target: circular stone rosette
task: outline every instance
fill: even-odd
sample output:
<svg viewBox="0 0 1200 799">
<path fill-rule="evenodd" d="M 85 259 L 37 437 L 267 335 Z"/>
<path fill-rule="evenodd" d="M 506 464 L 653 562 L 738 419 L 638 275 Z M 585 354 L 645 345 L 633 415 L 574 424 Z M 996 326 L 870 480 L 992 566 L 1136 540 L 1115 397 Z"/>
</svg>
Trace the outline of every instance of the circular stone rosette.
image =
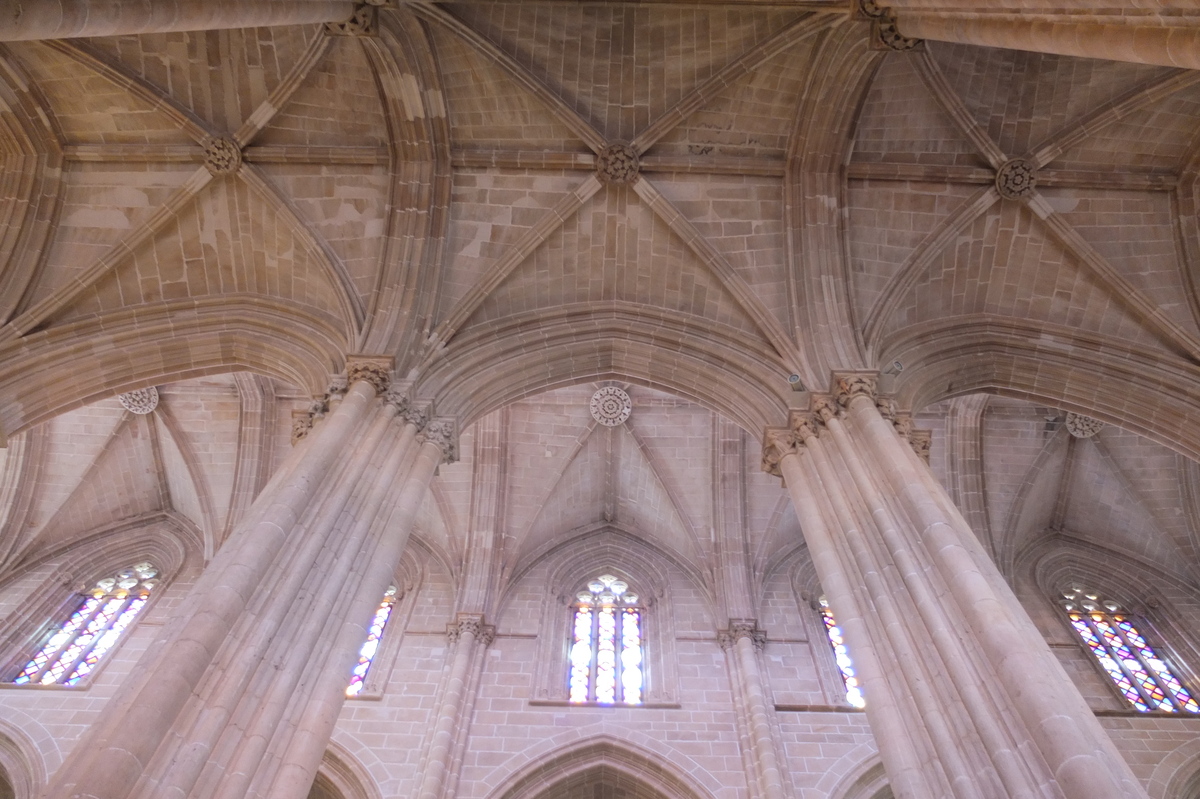
<svg viewBox="0 0 1200 799">
<path fill-rule="evenodd" d="M 602 425 L 612 427 L 622 424 L 631 416 L 632 404 L 629 395 L 621 389 L 616 387 L 606 387 L 598 390 L 593 396 L 590 402 L 590 410 L 594 419 Z"/>
<path fill-rule="evenodd" d="M 226 138 L 215 138 L 207 141 L 204 145 L 205 166 L 214 175 L 226 175 L 235 173 L 240 169 L 242 161 L 241 149 L 233 140 Z"/>
<path fill-rule="evenodd" d="M 125 409 L 134 414 L 145 415 L 154 411 L 157 407 L 159 400 L 159 394 L 154 386 L 118 395 L 118 400 Z"/>
<path fill-rule="evenodd" d="M 1094 436 L 1104 427 L 1104 423 L 1093 418 L 1079 414 L 1068 412 L 1066 418 L 1066 426 L 1069 433 L 1076 438 L 1089 438 Z"/>
<path fill-rule="evenodd" d="M 596 165 L 597 175 L 602 182 L 614 184 L 625 184 L 632 183 L 638 176 L 640 164 L 637 152 L 627 144 L 618 142 L 607 145 L 597 156 Z"/>
<path fill-rule="evenodd" d="M 1009 199 L 1024 199 L 1032 196 L 1036 187 L 1036 166 L 1030 161 L 1023 159 L 1013 159 L 1002 165 L 996 175 L 996 188 L 1002 196 Z"/>
</svg>

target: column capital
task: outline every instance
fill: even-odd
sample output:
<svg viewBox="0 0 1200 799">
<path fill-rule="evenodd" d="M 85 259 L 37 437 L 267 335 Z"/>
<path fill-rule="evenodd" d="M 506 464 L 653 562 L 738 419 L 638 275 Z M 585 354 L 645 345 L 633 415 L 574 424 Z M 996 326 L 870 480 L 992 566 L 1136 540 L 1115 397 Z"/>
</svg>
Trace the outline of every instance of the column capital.
<svg viewBox="0 0 1200 799">
<path fill-rule="evenodd" d="M 458 460 L 458 431 L 457 420 L 453 417 L 436 417 L 431 419 L 425 424 L 422 435 L 424 441 L 435 444 L 441 450 L 444 463 L 452 463 Z"/>
<path fill-rule="evenodd" d="M 759 627 L 756 619 L 730 619 L 728 628 L 717 632 L 718 645 L 724 650 L 730 649 L 740 640 L 745 638 L 750 640 L 756 651 L 761 651 L 766 644 L 766 633 Z"/>
<path fill-rule="evenodd" d="M 836 399 L 838 406 L 842 408 L 848 407 L 851 401 L 860 396 L 866 396 L 874 403 L 879 395 L 878 386 L 878 371 L 834 371 L 832 375 L 832 383 L 831 392 Z"/>
<path fill-rule="evenodd" d="M 495 633 L 494 626 L 486 624 L 483 614 L 458 613 L 454 622 L 447 624 L 447 638 L 452 643 L 456 643 L 464 632 L 468 632 L 485 647 L 491 644 L 494 639 Z"/>
<path fill-rule="evenodd" d="M 798 443 L 794 434 L 790 428 L 766 428 L 764 432 L 761 467 L 763 471 L 778 477 L 783 476 L 779 466 L 784 457 L 797 451 Z"/>
<path fill-rule="evenodd" d="M 392 369 L 394 368 L 394 357 L 387 355 L 352 354 L 346 358 L 346 373 L 349 386 L 361 380 L 370 383 L 375 390 L 377 394 L 384 394 L 390 385 Z"/>
</svg>

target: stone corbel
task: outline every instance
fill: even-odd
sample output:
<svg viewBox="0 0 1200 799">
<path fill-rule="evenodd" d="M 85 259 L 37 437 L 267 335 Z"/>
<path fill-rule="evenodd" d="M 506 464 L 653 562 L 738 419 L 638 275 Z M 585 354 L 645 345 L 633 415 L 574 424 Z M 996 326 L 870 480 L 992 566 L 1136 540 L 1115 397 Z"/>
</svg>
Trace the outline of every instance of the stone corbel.
<svg viewBox="0 0 1200 799">
<path fill-rule="evenodd" d="M 297 410 L 292 410 L 291 444 L 294 446 L 307 436 L 314 424 L 314 416 L 307 410 Z"/>
<path fill-rule="evenodd" d="M 373 2 L 369 1 L 356 6 L 350 18 L 342 22 L 330 22 L 325 25 L 326 34 L 330 36 L 348 36 L 361 37 L 378 35 L 378 7 L 385 4 L 381 2 Z"/>
<path fill-rule="evenodd" d="M 384 395 L 391 383 L 391 374 L 394 367 L 394 357 L 385 355 L 375 356 L 371 355 L 355 354 L 347 357 L 346 370 L 348 386 L 360 381 L 370 382 L 377 395 Z"/>
<path fill-rule="evenodd" d="M 870 41 L 871 49 L 878 50 L 909 51 L 923 48 L 923 40 L 905 37 L 898 31 L 896 14 L 892 8 L 881 4 L 876 0 L 851 0 L 851 18 L 869 21 L 872 27 Z"/>
</svg>

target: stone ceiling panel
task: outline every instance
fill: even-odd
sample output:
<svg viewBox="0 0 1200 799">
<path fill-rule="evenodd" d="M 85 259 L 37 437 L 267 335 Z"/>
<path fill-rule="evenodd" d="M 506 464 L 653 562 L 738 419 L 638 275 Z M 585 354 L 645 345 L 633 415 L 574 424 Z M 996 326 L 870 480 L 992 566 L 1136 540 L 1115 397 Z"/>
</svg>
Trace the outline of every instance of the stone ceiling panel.
<svg viewBox="0 0 1200 799">
<path fill-rule="evenodd" d="M 1075 465 L 1072 469 L 1064 527 L 1068 531 L 1113 550 L 1126 552 L 1176 574 L 1187 577 L 1189 561 L 1146 509 L 1114 469 L 1112 463 L 1103 457 L 1096 443 L 1089 439 L 1076 441 Z M 1098 435 L 1105 436 L 1103 429 Z"/>
<path fill-rule="evenodd" d="M 454 178 L 452 208 L 442 275 L 438 318 L 442 319 L 452 312 L 457 304 L 483 276 L 508 254 L 529 230 L 552 214 L 552 208 L 583 182 L 583 176 L 577 173 L 547 172 L 513 172 L 458 170 Z"/>
<path fill-rule="evenodd" d="M 509 550 L 517 545 L 536 518 L 559 476 L 564 472 L 577 453 L 593 421 L 589 412 L 588 403 L 596 388 L 592 383 L 544 393 L 508 406 L 506 443 L 508 457 L 505 530 Z"/>
<path fill-rule="evenodd" d="M 757 336 L 756 327 L 744 311 L 679 238 L 641 202 L 633 190 L 612 186 L 594 198 L 552 235 L 486 299 L 468 324 L 572 304 L 599 304 L 621 301 L 673 311 Z"/>
<path fill-rule="evenodd" d="M 864 324 L 884 291 L 924 239 L 934 231 L 970 197 L 978 191 L 978 186 L 937 183 L 852 180 L 848 182 L 847 201 L 849 218 L 848 233 L 852 298 L 860 327 Z"/>
<path fill-rule="evenodd" d="M 320 25 L 306 26 L 258 28 L 215 31 L 151 34 L 89 40 L 97 47 L 168 94 L 199 117 L 213 124 L 217 129 L 231 132 L 237 129 L 301 59 L 313 37 L 324 34 Z"/>
<path fill-rule="evenodd" d="M 730 84 L 703 108 L 695 112 L 651 148 L 648 155 L 749 157 L 780 160 L 785 157 L 796 120 L 797 106 L 807 88 L 810 77 L 813 44 L 807 39 L 775 56 L 749 75 Z"/>
<path fill-rule="evenodd" d="M 74 163 L 63 171 L 64 195 L 57 231 L 32 298 L 35 303 L 53 295 L 107 253 L 111 247 L 146 222 L 196 170 L 195 164 L 158 164 Z"/>
<path fill-rule="evenodd" d="M 82 295 L 78 301 L 55 317 L 63 322 L 147 302 L 240 293 L 286 299 L 338 317 L 343 316 L 341 298 L 328 269 L 295 232 L 289 221 L 265 203 L 241 180 L 226 180 L 214 182 L 196 201 L 186 206 L 175 220 Z"/>
<path fill-rule="evenodd" d="M 169 499 L 159 472 L 154 432 L 147 417 L 128 414 L 120 424 L 99 455 L 90 465 L 69 497 L 40 531 L 27 552 L 47 553 L 71 543 L 81 536 L 110 524 L 166 509 Z"/>
<path fill-rule="evenodd" d="M 1165 193 L 1090 190 L 1046 189 L 1043 193 L 1053 208 L 1059 213 L 1127 280 L 1173 320 L 1196 337 L 1200 334 L 1183 278 L 1183 267 L 1180 263 L 1170 196 Z"/>
<path fill-rule="evenodd" d="M 253 143 L 257 145 L 284 145 L 386 147 L 389 139 L 387 125 L 374 75 L 360 43 L 350 37 L 331 37 L 331 44 L 328 51 Z"/>
<path fill-rule="evenodd" d="M 124 417 L 125 411 L 115 397 L 71 411 L 44 424 L 39 432 L 45 436 L 45 450 L 42 458 L 41 473 L 28 522 L 29 532 L 44 526 L 76 489 L 91 465 L 101 454 L 106 444 Z"/>
<path fill-rule="evenodd" d="M 658 6 L 531 5 L 457 3 L 448 5 L 454 13 L 514 57 L 610 139 L 629 141 L 687 93 L 733 60 L 798 17 L 796 10 L 677 8 Z"/>
<path fill-rule="evenodd" d="M 160 404 L 176 423 L 182 442 L 176 449 L 186 449 L 202 482 L 201 488 L 208 491 L 215 522 L 224 524 L 229 508 L 237 467 L 239 427 L 241 420 L 240 402 L 230 374 L 174 383 L 159 389 Z M 172 476 L 172 501 L 175 497 L 174 484 L 189 474 L 184 471 Z M 276 437 L 287 439 L 290 429 L 286 427 L 276 429 Z"/>
<path fill-rule="evenodd" d="M 1059 434 L 1059 411 L 1022 402 L 993 397 L 989 399 L 981 420 L 982 458 L 985 475 L 986 507 L 993 536 L 1001 546 L 1011 549 L 1016 543 L 1010 537 L 1021 525 L 1022 516 L 1026 519 L 1027 531 L 1039 532 L 1050 523 L 1066 448 L 1066 436 Z"/>
<path fill-rule="evenodd" d="M 453 146 L 468 149 L 543 150 L 554 152 L 588 152 L 587 148 L 570 129 L 555 119 L 546 106 L 523 88 L 498 66 L 466 45 L 457 37 L 438 26 L 432 26 L 431 31 L 438 57 Z"/>
<path fill-rule="evenodd" d="M 298 210 L 304 222 L 320 240 L 326 243 L 344 267 L 361 301 L 367 304 L 376 288 L 386 239 L 387 211 L 391 180 L 384 166 L 368 166 L 300 164 L 271 164 L 262 166 L 262 170 Z"/>
<path fill-rule="evenodd" d="M 152 145 L 193 144 L 193 140 L 166 115 L 102 75 L 44 44 L 23 42 L 11 44 L 13 51 L 44 97 L 68 144 L 106 144 Z"/>
<path fill-rule="evenodd" d="M 912 62 L 913 55 L 889 54 L 884 59 L 871 85 L 858 118 L 851 157 L 851 161 L 968 166 L 986 166 L 986 162 L 928 90 Z"/>
<path fill-rule="evenodd" d="M 1159 67 L 1073 58 L 1027 52 L 935 43 L 929 49 L 953 89 L 976 120 L 1005 153 L 1014 156 L 1027 152 L 1075 120 L 1146 81 L 1170 72 Z"/>
<path fill-rule="evenodd" d="M 912 324 L 968 314 L 989 314 L 1057 325 L 1109 336 L 1116 340 L 1152 347 L 1161 347 L 1160 340 L 1123 306 L 1122 297 L 1102 284 L 1075 258 L 1049 237 L 1039 220 L 1017 203 L 1007 201 L 979 219 L 931 266 L 925 276 L 912 286 L 885 327 L 889 334 Z"/>
<path fill-rule="evenodd" d="M 740 177 L 713 175 L 655 175 L 653 184 L 723 256 L 742 280 L 749 285 L 759 301 L 777 320 L 783 329 L 792 328 L 787 275 L 787 233 L 784 221 L 783 182 L 772 178 Z"/>
<path fill-rule="evenodd" d="M 1200 84 L 1194 84 L 1101 130 L 1066 152 L 1049 166 L 1056 168 L 1108 170 L 1145 170 L 1168 173 L 1180 171 L 1200 150 L 1200 138 L 1197 121 L 1200 117 Z"/>
</svg>

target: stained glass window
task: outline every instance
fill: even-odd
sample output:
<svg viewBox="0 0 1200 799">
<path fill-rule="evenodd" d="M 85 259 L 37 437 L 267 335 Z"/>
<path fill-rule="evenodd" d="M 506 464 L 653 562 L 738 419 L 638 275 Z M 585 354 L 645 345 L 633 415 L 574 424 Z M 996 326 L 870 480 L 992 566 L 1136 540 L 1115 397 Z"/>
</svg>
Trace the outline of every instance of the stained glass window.
<svg viewBox="0 0 1200 799">
<path fill-rule="evenodd" d="M 11 681 L 16 684 L 50 684 L 77 685 L 94 669 L 101 659 L 116 643 L 145 605 L 157 584 L 158 571 L 150 562 L 142 562 L 121 570 L 114 575 L 98 580 L 92 588 L 81 596 L 74 612 L 54 630 L 42 647 Z"/>
<path fill-rule="evenodd" d="M 350 682 L 346 689 L 346 696 L 351 697 L 359 695 L 364 687 L 366 677 L 378 649 L 380 641 L 397 599 L 397 588 L 390 585 L 376 610 L 369 625 L 367 638 L 360 650 L 358 660 L 353 670 Z"/>
<path fill-rule="evenodd" d="M 579 592 L 573 605 L 568 680 L 569 702 L 584 703 L 637 705 L 643 702 L 643 653 L 642 610 L 638 605 L 638 597 L 625 582 L 610 574 L 605 574 L 588 582 L 586 589 Z"/>
<path fill-rule="evenodd" d="M 822 596 L 819 600 L 819 608 L 829 641 L 833 649 L 836 661 L 845 685 L 847 702 L 854 707 L 861 708 L 865 707 L 865 701 L 861 691 L 859 680 L 845 644 L 843 633 L 835 619 L 826 598 Z"/>
<path fill-rule="evenodd" d="M 1062 602 L 1071 624 L 1086 646 L 1123 696 L 1140 712 L 1154 711 L 1200 713 L 1200 706 L 1166 663 L 1147 642 L 1136 626 L 1132 617 L 1122 610 L 1120 604 L 1083 587 L 1073 587 L 1062 594 Z"/>
</svg>

